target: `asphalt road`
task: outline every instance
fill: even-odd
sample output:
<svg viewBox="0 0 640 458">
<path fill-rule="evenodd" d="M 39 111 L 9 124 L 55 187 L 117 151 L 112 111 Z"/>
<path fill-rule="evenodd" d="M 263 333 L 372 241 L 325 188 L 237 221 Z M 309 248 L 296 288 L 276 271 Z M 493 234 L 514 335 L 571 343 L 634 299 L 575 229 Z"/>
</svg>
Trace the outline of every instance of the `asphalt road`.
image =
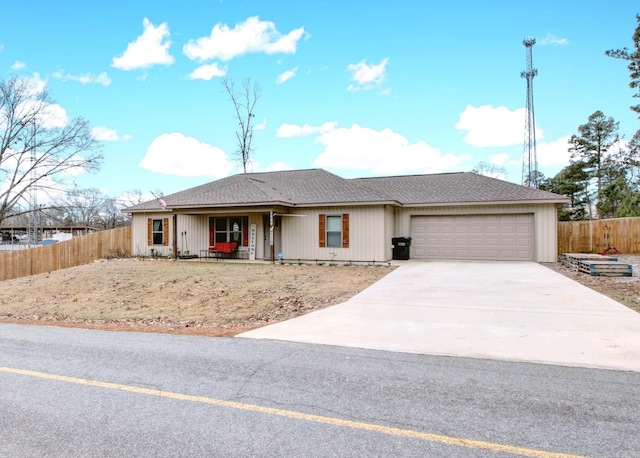
<svg viewBox="0 0 640 458">
<path fill-rule="evenodd" d="M 296 343 L 113 332 L 0 324 L 0 456 L 5 457 L 150 457 L 209 456 L 310 457 L 415 456 L 454 457 L 557 456 L 640 457 L 640 408 L 640 373 L 418 355 Z"/>
</svg>

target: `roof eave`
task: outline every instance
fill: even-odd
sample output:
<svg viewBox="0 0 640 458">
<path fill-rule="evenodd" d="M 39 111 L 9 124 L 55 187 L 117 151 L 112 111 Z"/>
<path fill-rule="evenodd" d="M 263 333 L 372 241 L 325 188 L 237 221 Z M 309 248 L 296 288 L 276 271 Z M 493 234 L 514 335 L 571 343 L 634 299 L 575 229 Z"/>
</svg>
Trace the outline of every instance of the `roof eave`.
<svg viewBox="0 0 640 458">
<path fill-rule="evenodd" d="M 294 206 L 296 208 L 323 207 L 329 207 L 362 206 L 381 206 L 386 205 L 401 206 L 401 202 L 390 200 L 383 201 L 372 201 L 334 202 L 323 202 L 303 203 L 299 203 Z"/>
<path fill-rule="evenodd" d="M 132 213 L 130 214 L 139 213 L 165 213 L 174 211 L 170 208 L 168 207 L 164 209 L 160 208 L 156 209 L 157 208 L 151 209 L 152 208 L 146 209 L 128 209 L 126 208 L 121 210 L 122 213 Z"/>
<path fill-rule="evenodd" d="M 290 207 L 296 206 L 290 202 L 278 201 L 264 201 L 262 202 L 250 202 L 234 203 L 216 204 L 214 203 L 210 204 L 188 205 L 173 205 L 169 207 L 178 210 L 201 208 L 226 208 L 249 207 L 258 207 L 262 206 L 267 207 L 279 206 Z"/>
<path fill-rule="evenodd" d="M 435 206 L 439 207 L 448 206 L 459 206 L 482 205 L 506 205 L 529 204 L 564 204 L 569 202 L 569 199 L 552 199 L 548 200 L 544 199 L 538 199 L 534 200 L 513 200 L 491 201 L 467 201 L 445 202 L 436 202 L 414 203 L 405 203 L 401 205 L 404 207 L 429 206 Z"/>
<path fill-rule="evenodd" d="M 248 207 L 273 207 L 277 206 L 284 207 L 294 207 L 294 205 L 289 202 L 276 201 L 272 202 L 260 202 L 238 203 L 214 204 L 204 204 L 174 205 L 169 205 L 164 209 L 160 208 L 148 209 L 124 209 L 121 211 L 128 213 L 159 213 L 183 210 L 202 209 L 209 209 Z"/>
</svg>

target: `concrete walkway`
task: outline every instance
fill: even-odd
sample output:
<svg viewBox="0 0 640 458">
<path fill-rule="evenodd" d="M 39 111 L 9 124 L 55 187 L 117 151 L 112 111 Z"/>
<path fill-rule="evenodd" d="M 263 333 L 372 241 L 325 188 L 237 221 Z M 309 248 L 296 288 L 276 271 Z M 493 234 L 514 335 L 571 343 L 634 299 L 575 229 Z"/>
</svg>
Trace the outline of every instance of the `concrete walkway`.
<svg viewBox="0 0 640 458">
<path fill-rule="evenodd" d="M 297 318 L 240 334 L 242 338 L 271 339 L 401 352 L 542 363 L 560 365 L 634 371 L 640 372 L 640 315 L 624 306 L 539 264 L 528 262 L 432 262 L 411 260 L 404 263 L 394 271 L 347 302 Z"/>
</svg>

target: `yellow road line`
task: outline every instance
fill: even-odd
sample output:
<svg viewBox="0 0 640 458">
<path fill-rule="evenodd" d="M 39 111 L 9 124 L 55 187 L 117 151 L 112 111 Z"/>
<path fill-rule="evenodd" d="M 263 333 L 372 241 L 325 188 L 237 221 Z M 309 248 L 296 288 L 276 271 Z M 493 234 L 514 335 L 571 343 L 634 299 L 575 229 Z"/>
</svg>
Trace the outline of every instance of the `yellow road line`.
<svg viewBox="0 0 640 458">
<path fill-rule="evenodd" d="M 520 456 L 542 458 L 584 458 L 577 455 L 551 452 L 514 446 L 429 433 L 348 420 L 256 405 L 219 399 L 144 388 L 133 386 L 38 372 L 0 366 L 0 372 L 8 373 L 88 386 L 154 396 L 178 400 L 202 403 L 217 406 L 284 417 L 318 423 L 391 435 L 462 447 L 514 454 Z"/>
</svg>

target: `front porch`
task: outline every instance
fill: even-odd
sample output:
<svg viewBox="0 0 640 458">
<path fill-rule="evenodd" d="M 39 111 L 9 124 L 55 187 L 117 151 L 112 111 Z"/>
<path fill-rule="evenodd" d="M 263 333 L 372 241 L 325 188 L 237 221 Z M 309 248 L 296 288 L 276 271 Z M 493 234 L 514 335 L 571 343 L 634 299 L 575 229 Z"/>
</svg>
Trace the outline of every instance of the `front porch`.
<svg viewBox="0 0 640 458">
<path fill-rule="evenodd" d="M 193 210 L 182 212 L 178 210 L 167 212 L 139 215 L 134 215 L 132 224 L 139 228 L 146 224 L 146 240 L 141 240 L 141 236 L 132 240 L 132 251 L 134 255 L 143 256 L 170 257 L 180 259 L 198 258 L 260 260 L 275 260 L 281 249 L 281 218 L 277 213 L 284 214 L 284 209 L 275 207 L 247 209 L 243 211 L 224 209 L 204 209 L 195 214 Z M 214 248 L 218 245 L 234 243 L 237 247 L 231 252 Z M 134 234 L 144 234 L 144 231 L 135 230 Z"/>
</svg>

